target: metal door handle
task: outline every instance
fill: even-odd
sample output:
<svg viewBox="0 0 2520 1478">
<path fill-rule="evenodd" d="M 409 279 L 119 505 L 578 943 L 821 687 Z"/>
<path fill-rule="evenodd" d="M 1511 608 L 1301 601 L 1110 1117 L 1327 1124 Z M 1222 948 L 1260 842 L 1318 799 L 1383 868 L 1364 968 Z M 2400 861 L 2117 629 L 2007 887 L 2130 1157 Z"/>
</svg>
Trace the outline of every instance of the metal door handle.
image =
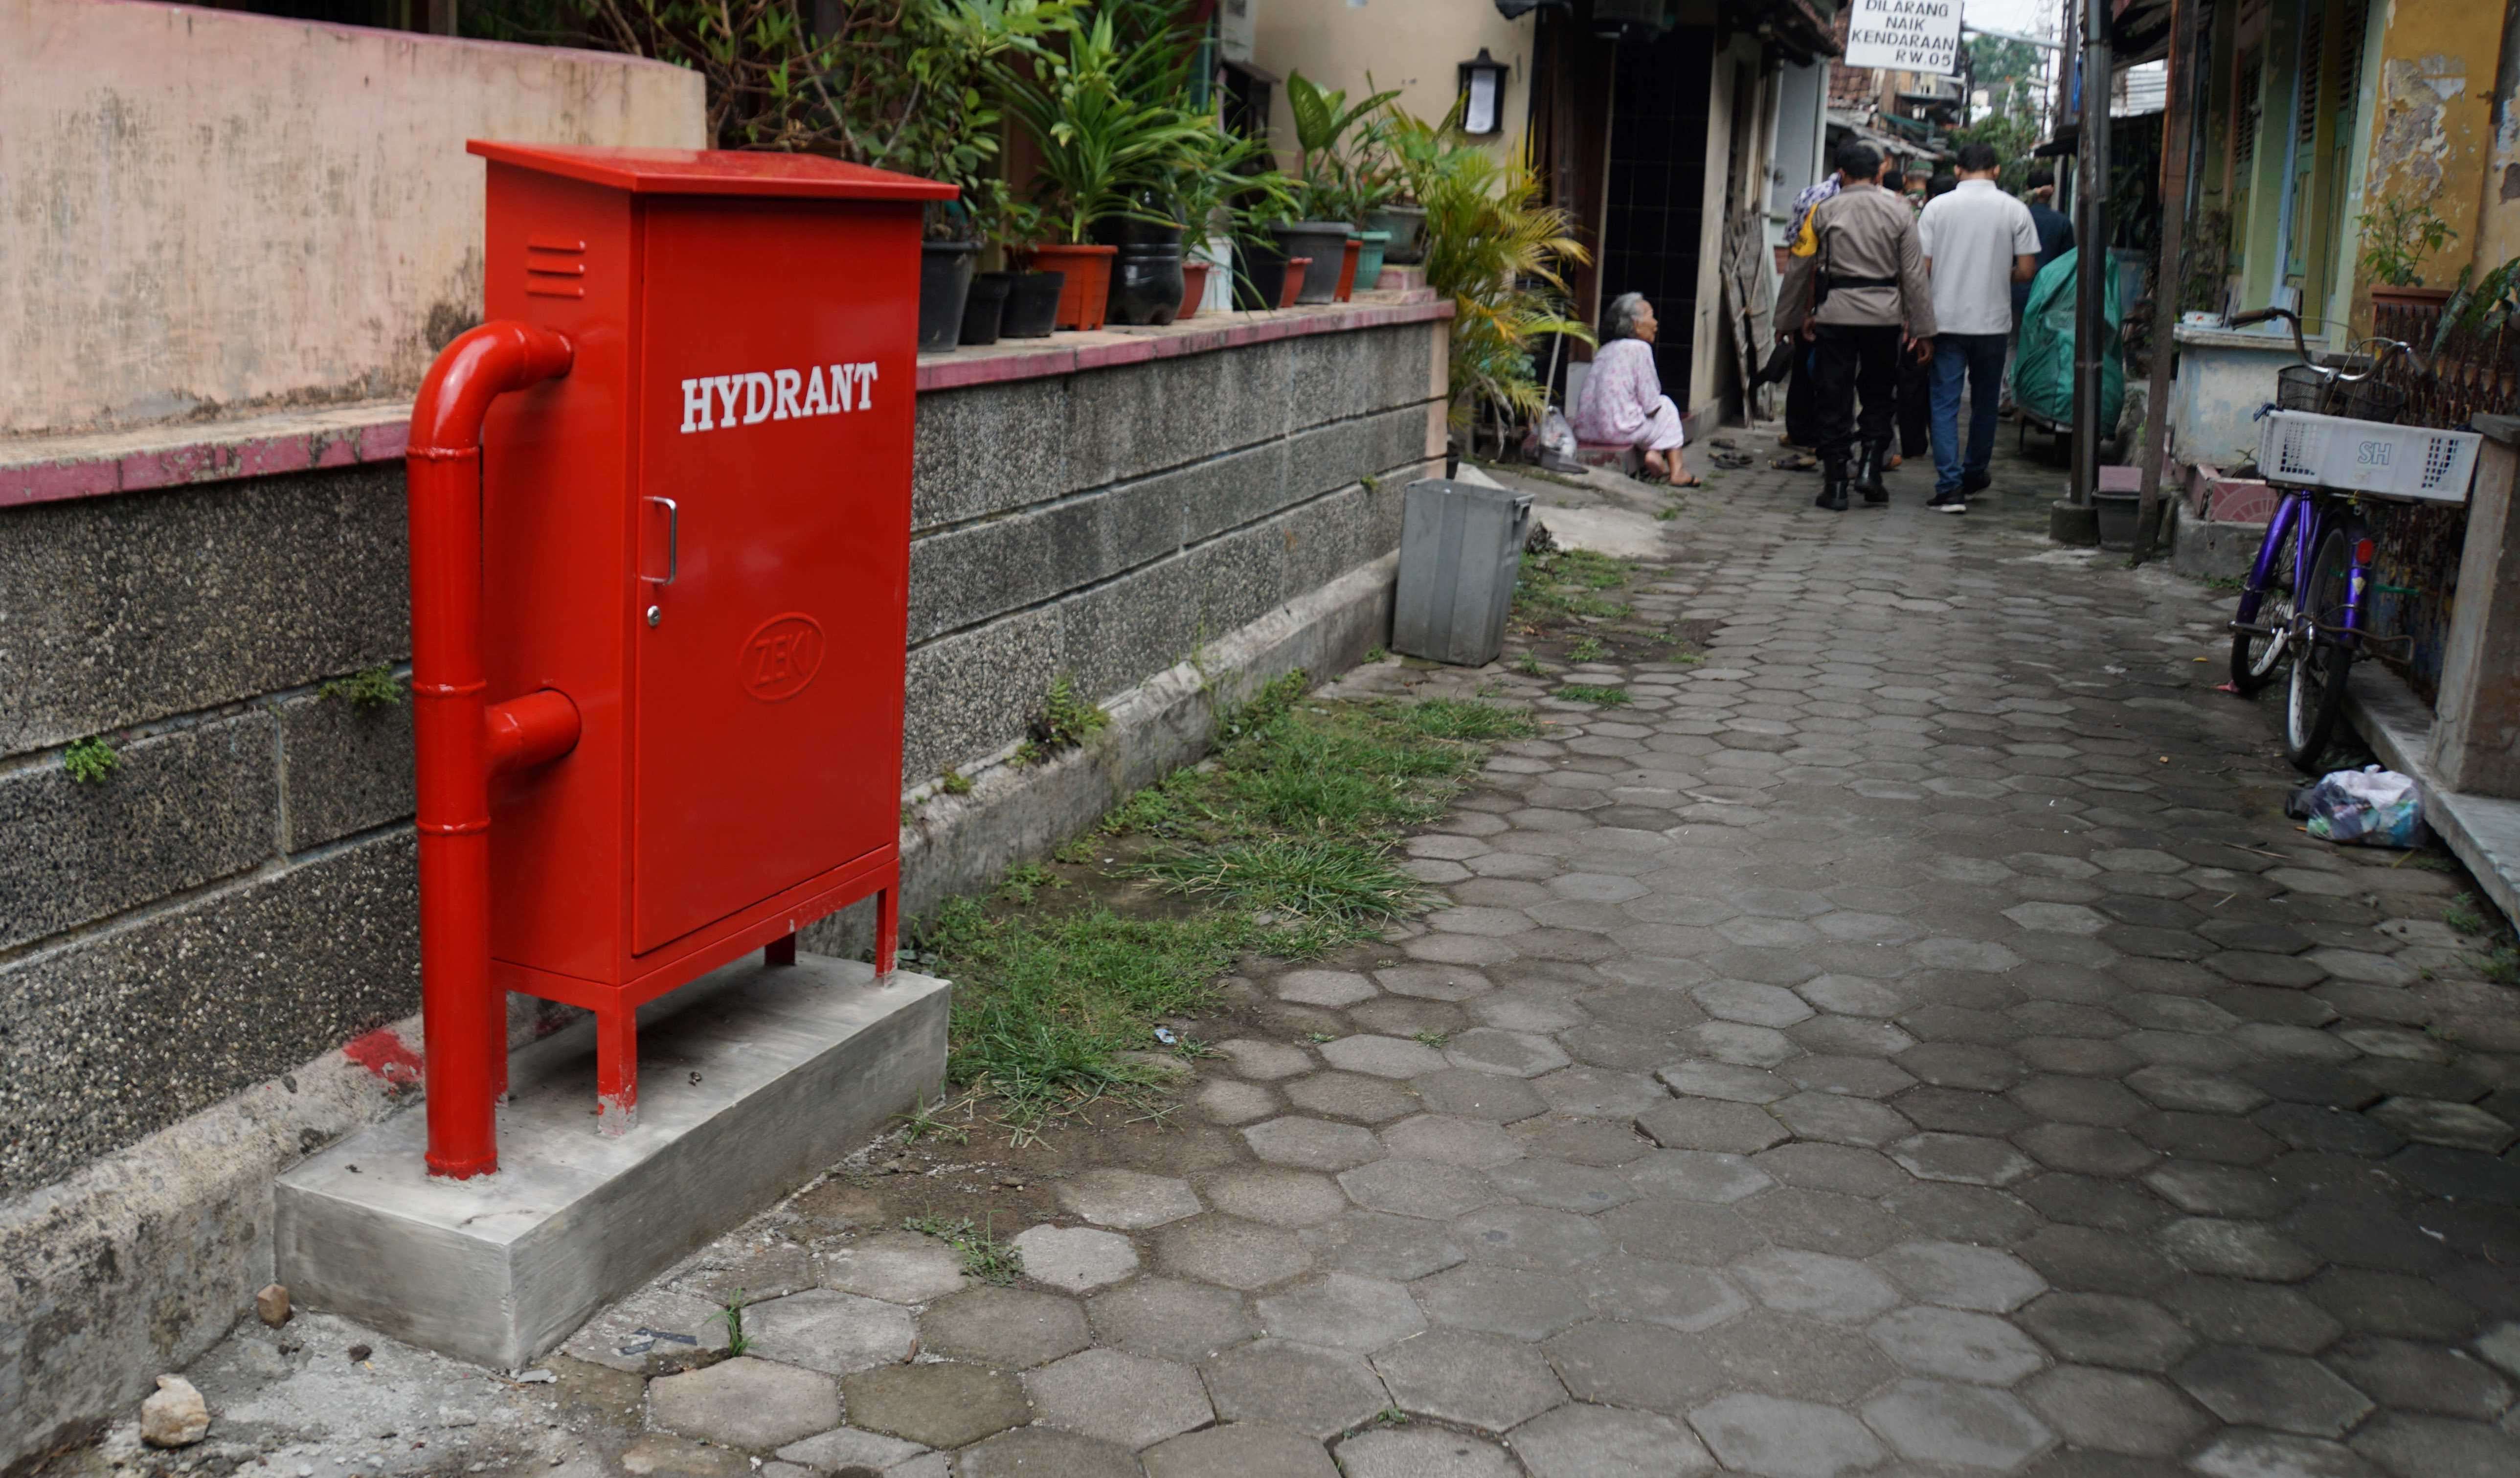
<svg viewBox="0 0 2520 1478">
<path fill-rule="evenodd" d="M 647 501 L 663 505 L 668 513 L 668 567 L 666 575 L 657 583 L 660 588 L 674 583 L 678 575 L 679 506 L 672 497 L 651 496 Z"/>
</svg>

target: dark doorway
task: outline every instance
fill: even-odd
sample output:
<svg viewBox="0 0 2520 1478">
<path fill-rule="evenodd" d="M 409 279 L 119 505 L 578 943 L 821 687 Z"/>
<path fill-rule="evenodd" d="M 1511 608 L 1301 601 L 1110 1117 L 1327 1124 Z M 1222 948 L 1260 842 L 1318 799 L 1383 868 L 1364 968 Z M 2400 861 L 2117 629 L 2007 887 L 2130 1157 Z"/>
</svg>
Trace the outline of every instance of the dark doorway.
<svg viewBox="0 0 2520 1478">
<path fill-rule="evenodd" d="M 1699 388 L 1689 385 L 1704 213 L 1709 86 L 1715 39 L 1712 27 L 1684 25 L 1651 40 L 1634 39 L 1618 46 L 1598 289 L 1603 302 L 1626 291 L 1642 292 L 1652 302 L 1660 327 L 1654 354 L 1662 389 L 1686 412 Z"/>
</svg>

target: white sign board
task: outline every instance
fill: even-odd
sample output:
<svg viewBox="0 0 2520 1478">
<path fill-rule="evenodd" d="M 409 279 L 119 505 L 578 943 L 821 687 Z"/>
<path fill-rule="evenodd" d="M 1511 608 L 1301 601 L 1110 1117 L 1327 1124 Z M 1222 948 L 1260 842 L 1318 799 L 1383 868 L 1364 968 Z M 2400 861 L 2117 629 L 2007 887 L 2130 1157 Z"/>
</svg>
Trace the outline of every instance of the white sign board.
<svg viewBox="0 0 2520 1478">
<path fill-rule="evenodd" d="M 1844 65 L 1951 75 L 1958 71 L 1957 54 L 1962 18 L 1960 0 L 1852 0 Z"/>
</svg>

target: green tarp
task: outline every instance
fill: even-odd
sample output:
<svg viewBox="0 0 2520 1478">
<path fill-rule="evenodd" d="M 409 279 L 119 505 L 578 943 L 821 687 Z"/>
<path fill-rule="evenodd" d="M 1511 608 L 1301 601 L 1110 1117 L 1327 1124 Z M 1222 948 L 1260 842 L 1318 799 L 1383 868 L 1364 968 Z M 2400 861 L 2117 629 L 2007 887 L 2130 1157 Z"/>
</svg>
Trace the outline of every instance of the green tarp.
<svg viewBox="0 0 2520 1478">
<path fill-rule="evenodd" d="M 2032 284 L 2019 334 L 2012 382 L 2014 402 L 2040 419 L 2064 427 L 2073 425 L 2073 374 L 2078 251 L 2069 250 L 2039 272 Z M 2119 349 L 2121 307 L 2116 272 L 2104 273 L 2106 343 L 2102 365 L 2102 394 L 2098 427 L 2103 437 L 2114 431 L 2125 400 L 2125 369 Z"/>
</svg>

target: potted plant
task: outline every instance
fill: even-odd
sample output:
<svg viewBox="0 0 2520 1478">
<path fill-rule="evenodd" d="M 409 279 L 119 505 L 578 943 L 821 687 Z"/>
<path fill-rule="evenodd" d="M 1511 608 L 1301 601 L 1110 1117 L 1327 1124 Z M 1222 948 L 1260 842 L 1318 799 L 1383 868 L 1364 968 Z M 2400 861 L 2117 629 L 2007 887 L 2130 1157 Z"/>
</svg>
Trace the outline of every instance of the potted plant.
<svg viewBox="0 0 2520 1478">
<path fill-rule="evenodd" d="M 1264 234 L 1260 221 L 1274 208 L 1282 214 L 1290 200 L 1284 178 L 1268 165 L 1269 152 L 1265 140 L 1237 135 L 1219 127 L 1206 130 L 1186 151 L 1169 183 L 1166 205 L 1171 214 L 1185 224 L 1186 246 L 1183 260 L 1185 288 L 1178 317 L 1192 317 L 1201 300 L 1210 268 L 1219 264 L 1231 265 L 1233 252 Z M 1212 254 L 1221 239 L 1229 255 L 1219 258 Z"/>
<path fill-rule="evenodd" d="M 989 239 L 1001 248 L 1010 269 L 1003 273 L 1006 294 L 999 334 L 1007 339 L 1045 338 L 1056 328 L 1066 280 L 1063 270 L 1041 270 L 1036 246 L 1044 230 L 1040 209 L 1001 193 L 989 228 Z"/>
<path fill-rule="evenodd" d="M 1192 135 L 1207 125 L 1158 98 L 1160 69 L 1179 67 L 1170 36 L 1159 35 L 1127 52 L 1120 49 L 1107 12 L 1086 26 L 1068 25 L 1065 55 L 1046 49 L 1035 56 L 1029 75 L 1001 68 L 1010 112 L 1032 140 L 1040 156 L 1038 192 L 1051 238 L 1033 251 L 1035 265 L 1067 273 L 1058 315 L 1060 328 L 1097 328 L 1104 321 L 1115 247 L 1091 240 L 1097 222 L 1108 217 L 1149 218 L 1142 200 L 1161 186 L 1164 173 Z"/>
<path fill-rule="evenodd" d="M 2436 308 L 2450 297 L 2450 289 L 2424 289 L 2420 272 L 2423 263 L 2458 233 L 2433 210 L 2430 196 L 2413 200 L 2389 198 L 2360 217 L 2363 241 L 2359 262 L 2373 280 L 2371 296 L 2375 308 L 2391 305 Z"/>
<path fill-rule="evenodd" d="M 1341 176 L 1338 143 L 1351 126 L 1399 95 L 1396 90 L 1377 91 L 1352 107 L 1347 105 L 1345 90 L 1324 90 L 1297 71 L 1289 74 L 1285 86 L 1296 127 L 1302 210 L 1306 218 L 1282 222 L 1272 228 L 1282 256 L 1308 255 L 1314 263 L 1298 300 L 1305 303 L 1328 303 L 1335 297 L 1355 211 L 1347 180 Z"/>
</svg>

